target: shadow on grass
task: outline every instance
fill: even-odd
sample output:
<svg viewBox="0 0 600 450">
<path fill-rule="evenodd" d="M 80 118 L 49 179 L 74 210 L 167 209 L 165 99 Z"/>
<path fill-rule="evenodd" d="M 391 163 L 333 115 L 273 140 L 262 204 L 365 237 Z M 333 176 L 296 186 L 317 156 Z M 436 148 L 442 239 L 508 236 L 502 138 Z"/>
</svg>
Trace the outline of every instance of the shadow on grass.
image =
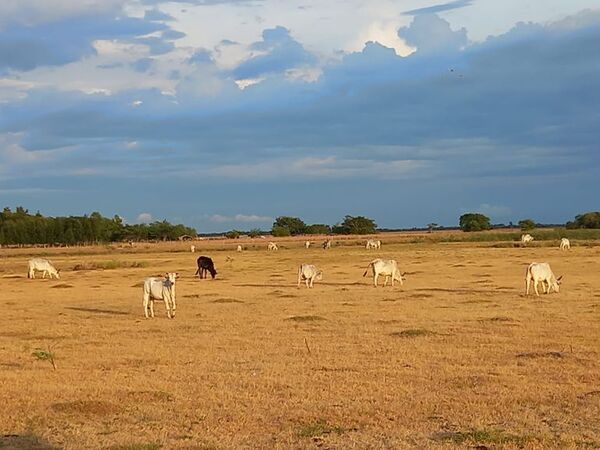
<svg viewBox="0 0 600 450">
<path fill-rule="evenodd" d="M 65 307 L 65 309 L 73 310 L 76 311 L 94 313 L 101 314 L 124 315 L 129 315 L 129 312 L 105 309 L 94 308 L 74 307 Z"/>
<path fill-rule="evenodd" d="M 36 436 L 28 434 L 23 435 L 13 434 L 0 435 L 0 449 L 7 450 L 60 450 L 60 448 L 52 445 L 51 444 Z"/>
</svg>

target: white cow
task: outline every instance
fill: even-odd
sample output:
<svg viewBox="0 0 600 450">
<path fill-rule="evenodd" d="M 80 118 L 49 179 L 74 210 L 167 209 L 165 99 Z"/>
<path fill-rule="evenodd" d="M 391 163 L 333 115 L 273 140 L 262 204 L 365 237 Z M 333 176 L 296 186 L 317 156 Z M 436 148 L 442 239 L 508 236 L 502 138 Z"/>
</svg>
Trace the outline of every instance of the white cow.
<svg viewBox="0 0 600 450">
<path fill-rule="evenodd" d="M 55 277 L 58 279 L 60 278 L 59 272 L 61 271 L 55 268 L 50 261 L 42 258 L 33 258 L 28 261 L 28 278 L 35 279 L 35 271 L 42 271 L 42 278 L 46 278 L 45 277 L 48 273 L 50 278 Z"/>
<path fill-rule="evenodd" d="M 175 284 L 178 277 L 178 273 L 167 273 L 165 278 L 150 277 L 145 280 L 143 288 L 143 304 L 145 317 L 148 318 L 148 307 L 150 310 L 150 316 L 154 319 L 154 300 L 163 300 L 165 304 L 167 316 L 169 318 L 174 318 L 176 307 L 176 297 Z"/>
<path fill-rule="evenodd" d="M 525 244 L 532 242 L 535 239 L 529 234 L 523 234 L 521 237 L 521 242 Z"/>
<path fill-rule="evenodd" d="M 191 245 L 190 248 L 191 253 L 195 253 L 196 249 L 195 245 Z"/>
<path fill-rule="evenodd" d="M 534 290 L 537 296 L 540 296 L 537 287 L 538 283 L 541 282 L 544 289 L 544 293 L 549 294 L 553 290 L 558 293 L 560 288 L 559 287 L 563 276 L 556 278 L 548 263 L 538 263 L 534 262 L 529 265 L 526 271 L 526 295 L 528 295 L 531 281 L 533 281 Z"/>
<path fill-rule="evenodd" d="M 381 241 L 377 240 L 373 240 L 369 239 L 366 243 L 366 249 L 380 249 L 381 247 Z"/>
<path fill-rule="evenodd" d="M 268 251 L 276 251 L 278 250 L 278 246 L 273 242 L 269 242 L 268 245 Z"/>
<path fill-rule="evenodd" d="M 237 245 L 237 252 L 242 252 L 242 250 L 243 250 L 241 245 Z"/>
<path fill-rule="evenodd" d="M 570 250 L 570 248 L 571 248 L 569 239 L 566 238 L 562 238 L 560 244 L 560 250 Z"/>
<path fill-rule="evenodd" d="M 332 244 L 331 240 L 327 239 L 329 240 L 324 241 L 322 245 L 323 247 L 323 249 L 330 249 Z"/>
<path fill-rule="evenodd" d="M 305 241 L 305 244 L 304 245 L 306 249 L 309 249 L 311 245 L 311 242 L 309 241 Z"/>
<path fill-rule="evenodd" d="M 318 269 L 312 264 L 301 264 L 298 270 L 298 282 L 297 286 L 300 288 L 301 281 L 305 281 L 307 288 L 312 288 L 315 280 L 320 281 L 322 280 L 322 271 Z"/>
<path fill-rule="evenodd" d="M 371 267 L 374 278 L 374 286 L 377 287 L 377 283 L 379 275 L 385 275 L 384 288 L 387 284 L 388 280 L 391 276 L 391 285 L 394 286 L 394 281 L 399 281 L 402 286 L 403 282 L 406 278 L 404 277 L 405 273 L 400 273 L 397 262 L 394 260 L 384 260 L 379 258 L 370 262 L 362 276 L 366 276 Z"/>
</svg>

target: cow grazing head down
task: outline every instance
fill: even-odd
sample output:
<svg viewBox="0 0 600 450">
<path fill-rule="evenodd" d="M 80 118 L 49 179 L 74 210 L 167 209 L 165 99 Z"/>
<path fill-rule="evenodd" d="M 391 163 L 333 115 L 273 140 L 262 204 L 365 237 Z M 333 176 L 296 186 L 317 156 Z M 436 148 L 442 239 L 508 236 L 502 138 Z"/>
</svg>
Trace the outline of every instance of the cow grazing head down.
<svg viewBox="0 0 600 450">
<path fill-rule="evenodd" d="M 560 289 L 560 284 L 562 284 L 562 282 L 563 276 L 561 276 L 553 280 L 551 287 L 556 293 L 559 293 Z"/>
<path fill-rule="evenodd" d="M 320 269 L 317 273 L 316 277 L 314 278 L 318 281 L 322 281 L 323 277 L 323 273 Z"/>
</svg>

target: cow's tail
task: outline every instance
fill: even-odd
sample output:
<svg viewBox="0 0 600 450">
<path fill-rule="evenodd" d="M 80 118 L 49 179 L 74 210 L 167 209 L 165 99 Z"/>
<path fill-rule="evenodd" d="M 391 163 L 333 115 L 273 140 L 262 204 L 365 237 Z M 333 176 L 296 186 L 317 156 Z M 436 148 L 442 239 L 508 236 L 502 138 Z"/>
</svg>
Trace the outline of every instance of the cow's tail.
<svg viewBox="0 0 600 450">
<path fill-rule="evenodd" d="M 363 277 L 367 276 L 369 269 L 373 266 L 373 262 L 371 262 L 367 267 L 363 275 Z"/>
</svg>

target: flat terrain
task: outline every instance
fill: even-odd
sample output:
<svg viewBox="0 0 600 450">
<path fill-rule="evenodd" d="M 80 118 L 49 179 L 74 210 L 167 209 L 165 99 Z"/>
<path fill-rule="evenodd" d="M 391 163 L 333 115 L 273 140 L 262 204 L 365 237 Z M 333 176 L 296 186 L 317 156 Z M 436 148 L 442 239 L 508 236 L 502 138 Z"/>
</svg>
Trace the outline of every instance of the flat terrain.
<svg viewBox="0 0 600 450">
<path fill-rule="evenodd" d="M 369 251 L 350 242 L 325 251 L 320 248 L 303 249 L 300 241 L 286 241 L 279 252 L 266 252 L 266 241 L 254 240 L 254 248 L 239 254 L 233 251 L 237 243 L 198 241 L 196 255 L 185 251 L 190 244 L 147 245 L 129 249 L 107 248 L 0 250 L 0 309 L 0 448 L 128 449 L 353 448 L 600 448 L 600 248 L 579 243 L 568 253 L 553 247 L 499 248 L 490 243 L 389 244 L 384 237 L 381 251 Z M 178 306 L 176 319 L 167 320 L 162 303 L 156 303 L 157 318 L 144 320 L 141 301 L 143 278 L 175 270 L 182 275 L 177 287 Z M 564 280 L 560 294 L 524 297 L 524 270 L 531 261 L 547 261 Z M 377 256 L 397 258 L 408 279 L 403 286 L 375 288 L 362 274 L 369 261 Z M 26 260 L 45 253 L 61 271 L 61 280 L 26 279 Z M 324 269 L 324 279 L 311 290 L 296 288 L 296 269 L 304 261 Z M 219 272 L 215 281 L 194 279 L 195 260 L 201 253 L 212 256 Z M 56 370 L 43 354 L 31 355 L 38 349 L 54 353 Z"/>
</svg>

